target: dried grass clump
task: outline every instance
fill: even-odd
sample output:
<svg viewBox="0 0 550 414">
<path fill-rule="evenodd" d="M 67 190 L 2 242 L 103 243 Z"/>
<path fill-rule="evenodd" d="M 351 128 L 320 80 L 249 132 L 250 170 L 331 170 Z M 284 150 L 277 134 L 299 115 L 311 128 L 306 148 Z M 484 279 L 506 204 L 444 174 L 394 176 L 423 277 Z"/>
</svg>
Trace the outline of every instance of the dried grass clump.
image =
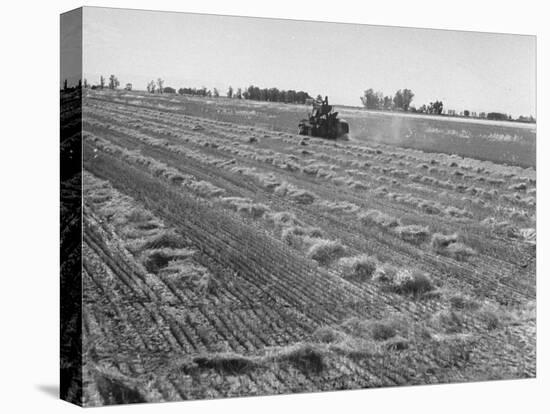
<svg viewBox="0 0 550 414">
<path fill-rule="evenodd" d="M 357 190 L 366 190 L 369 188 L 367 184 L 356 180 L 349 180 L 348 182 L 347 180 L 347 185 L 351 188 Z"/>
<path fill-rule="evenodd" d="M 215 370 L 221 374 L 236 375 L 241 375 L 249 372 L 259 366 L 258 362 L 254 359 L 233 353 L 220 353 L 216 354 L 210 354 L 194 357 L 193 362 L 198 368 Z"/>
<path fill-rule="evenodd" d="M 342 276 L 347 279 L 362 281 L 370 279 L 373 275 L 378 265 L 376 260 L 366 255 L 360 255 L 358 256 L 341 258 L 338 263 L 340 268 L 342 269 Z"/>
<path fill-rule="evenodd" d="M 469 257 L 476 255 L 476 251 L 462 243 L 458 242 L 456 243 L 452 243 L 446 250 L 446 254 L 451 257 L 457 260 L 462 261 Z"/>
<path fill-rule="evenodd" d="M 477 313 L 486 326 L 488 330 L 493 330 L 497 329 L 503 325 L 501 319 L 496 311 L 487 308 L 483 308 Z"/>
<path fill-rule="evenodd" d="M 255 219 L 260 218 L 269 211 L 269 207 L 267 205 L 260 203 L 245 203 L 247 204 L 242 204 L 237 207 L 237 212 L 245 215 Z"/>
<path fill-rule="evenodd" d="M 427 274 L 418 270 L 398 269 L 391 267 L 379 270 L 373 279 L 383 284 L 388 289 L 397 293 L 415 298 L 420 298 L 434 290 L 434 286 Z"/>
<path fill-rule="evenodd" d="M 505 180 L 504 179 L 494 178 L 489 178 L 488 177 L 487 182 L 492 185 L 499 186 L 505 184 Z"/>
<path fill-rule="evenodd" d="M 398 331 L 392 323 L 377 322 L 373 322 L 370 327 L 371 333 L 372 338 L 376 341 L 385 341 L 396 336 Z"/>
<path fill-rule="evenodd" d="M 300 204 L 306 205 L 311 204 L 315 201 L 316 197 L 314 193 L 310 192 L 311 191 L 294 189 L 288 192 L 288 194 L 291 199 Z"/>
<path fill-rule="evenodd" d="M 136 223 L 140 223 L 149 221 L 153 219 L 153 215 L 149 212 L 142 209 L 136 208 L 135 208 L 126 214 L 126 219 L 130 222 Z"/>
<path fill-rule="evenodd" d="M 263 187 L 271 191 L 274 191 L 284 183 L 282 182 L 272 174 L 254 174 L 255 177 Z"/>
<path fill-rule="evenodd" d="M 481 307 L 480 303 L 470 298 L 460 295 L 455 295 L 449 298 L 449 302 L 451 306 L 451 309 L 461 311 L 473 311 L 477 310 Z"/>
<path fill-rule="evenodd" d="M 312 227 L 294 226 L 289 226 L 284 228 L 281 234 L 282 241 L 291 246 L 295 248 L 299 248 L 304 247 L 305 244 L 311 243 L 311 240 L 304 240 L 309 238 L 313 239 L 322 237 L 322 233 L 321 229 Z"/>
<path fill-rule="evenodd" d="M 318 164 L 312 164 L 302 168 L 302 172 L 309 175 L 317 175 L 318 172 L 321 167 L 322 169 L 322 165 Z"/>
<path fill-rule="evenodd" d="M 496 233 L 511 238 L 517 239 L 522 237 L 520 229 L 508 221 L 498 221 L 492 217 L 488 217 L 482 221 L 481 224 L 489 227 Z"/>
<path fill-rule="evenodd" d="M 398 268 L 392 265 L 388 264 L 383 264 L 377 267 L 373 275 L 373 280 L 380 283 L 385 284 L 391 283 L 394 279 L 396 275 L 399 270 Z"/>
<path fill-rule="evenodd" d="M 280 212 L 270 213 L 266 215 L 266 218 L 277 227 L 283 227 L 287 226 L 300 225 L 301 221 L 298 220 L 294 214 L 289 212 L 284 211 Z"/>
<path fill-rule="evenodd" d="M 172 261 L 185 259 L 191 257 L 195 254 L 195 250 L 185 249 L 161 248 L 157 249 L 146 250 L 142 254 L 142 263 L 149 273 L 158 273 L 161 269 L 165 267 Z"/>
<path fill-rule="evenodd" d="M 370 210 L 361 213 L 357 216 L 363 225 L 376 225 L 385 228 L 392 228 L 400 226 L 401 224 L 400 220 L 396 218 L 383 213 L 377 210 Z"/>
<path fill-rule="evenodd" d="M 425 273 L 417 270 L 411 271 L 407 270 L 403 270 L 398 272 L 394 281 L 395 290 L 399 293 L 406 295 L 410 295 L 414 297 L 419 297 L 424 294 L 433 290 L 434 288 L 432 281 Z"/>
<path fill-rule="evenodd" d="M 457 218 L 472 218 L 473 216 L 471 212 L 451 206 L 448 206 L 445 211 L 449 216 Z"/>
<path fill-rule="evenodd" d="M 475 250 L 474 250 L 463 243 L 458 242 L 458 234 L 446 235 L 437 233 L 432 236 L 431 247 L 434 252 L 454 258 L 456 260 L 462 261 L 471 256 L 476 254 Z"/>
<path fill-rule="evenodd" d="M 328 326 L 324 326 L 317 329 L 313 334 L 313 338 L 319 342 L 328 344 L 329 343 L 333 343 L 341 341 L 345 338 L 345 334 L 340 331 Z"/>
<path fill-rule="evenodd" d="M 285 163 L 280 165 L 281 168 L 293 172 L 299 171 L 301 167 L 300 166 L 298 163 L 292 161 L 288 161 Z"/>
<path fill-rule="evenodd" d="M 430 234 L 428 227 L 417 225 L 408 225 L 406 226 L 402 226 L 396 227 L 394 231 L 398 234 L 401 239 L 407 242 L 414 244 L 420 244 L 428 240 Z"/>
<path fill-rule="evenodd" d="M 306 344 L 298 344 L 285 348 L 280 349 L 271 355 L 271 359 L 276 361 L 289 363 L 305 374 L 318 374 L 322 372 L 325 367 L 325 363 L 323 354 L 321 350 L 311 344 L 304 343 Z"/>
<path fill-rule="evenodd" d="M 467 327 L 465 319 L 463 314 L 459 311 L 451 310 L 446 311 L 441 311 L 435 315 L 435 321 L 437 326 L 446 334 L 458 334 L 463 332 Z"/>
<path fill-rule="evenodd" d="M 409 343 L 406 339 L 399 337 L 395 337 L 385 342 L 385 349 L 389 351 L 401 351 L 405 350 L 409 348 Z"/>
<path fill-rule="evenodd" d="M 307 255 L 310 258 L 324 265 L 328 264 L 342 257 L 346 252 L 346 248 L 341 242 L 337 241 L 328 240 L 322 239 L 313 239 L 314 241 L 308 250 Z"/>
<path fill-rule="evenodd" d="M 345 201 L 340 202 L 338 201 L 333 202 L 326 200 L 322 200 L 319 204 L 331 211 L 335 212 L 356 213 L 361 208 L 355 204 Z"/>
<path fill-rule="evenodd" d="M 220 196 L 225 193 L 225 190 L 218 187 L 207 181 L 201 181 L 196 181 L 189 184 L 188 187 L 194 191 L 199 195 L 207 198 Z"/>
<path fill-rule="evenodd" d="M 139 247 L 143 250 L 156 249 L 168 248 L 173 249 L 178 249 L 184 247 L 184 242 L 183 238 L 172 230 L 164 230 L 146 239 L 144 243 Z"/>
<path fill-rule="evenodd" d="M 423 201 L 421 202 L 420 202 L 419 206 L 422 210 L 423 211 L 428 214 L 440 214 L 441 212 L 441 208 L 434 203 L 432 202 Z"/>
<path fill-rule="evenodd" d="M 458 241 L 458 234 L 445 235 L 440 233 L 436 233 L 432 235 L 431 244 L 432 249 L 436 252 L 439 253 L 443 252 L 449 245 Z"/>
</svg>

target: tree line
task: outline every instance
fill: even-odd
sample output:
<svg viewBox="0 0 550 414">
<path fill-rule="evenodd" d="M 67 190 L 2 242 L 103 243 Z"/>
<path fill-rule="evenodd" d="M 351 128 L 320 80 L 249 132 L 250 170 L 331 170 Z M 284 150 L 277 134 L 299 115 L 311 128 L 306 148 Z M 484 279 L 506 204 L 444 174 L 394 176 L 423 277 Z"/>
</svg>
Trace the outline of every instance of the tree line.
<svg viewBox="0 0 550 414">
<path fill-rule="evenodd" d="M 424 104 L 418 108 L 417 108 L 411 104 L 415 95 L 411 89 L 398 89 L 393 96 L 387 95 L 380 91 L 375 91 L 371 87 L 363 92 L 365 93 L 360 98 L 363 105 L 366 109 L 394 111 L 395 110 L 433 114 L 437 114 L 439 115 L 443 113 L 443 102 L 438 100 L 429 103 L 428 105 Z"/>
<path fill-rule="evenodd" d="M 360 98 L 363 105 L 366 109 L 376 110 L 401 111 L 439 115 L 443 115 L 443 102 L 438 100 L 416 107 L 412 104 L 415 95 L 412 90 L 406 88 L 397 90 L 393 96 L 387 95 L 380 91 L 375 92 L 373 88 L 368 88 Z M 306 91 L 286 90 L 281 90 L 277 88 L 261 88 L 251 84 L 247 89 L 228 87 L 226 94 L 227 98 L 274 102 L 304 104 L 313 98 Z M 220 94 L 217 88 L 209 89 L 205 87 L 197 88 L 186 87 L 177 89 L 164 85 L 164 81 L 161 77 L 147 83 L 146 88 L 147 92 L 161 94 L 165 93 L 218 98 Z M 529 123 L 535 123 L 536 119 L 532 116 L 520 116 L 514 120 L 511 115 L 497 112 L 481 113 L 477 114 L 464 109 L 458 116 L 484 118 L 494 120 L 512 120 Z M 78 81 L 78 88 L 102 89 L 107 88 L 114 90 L 119 88 L 121 81 L 112 73 L 107 80 L 102 74 L 97 85 L 90 85 L 86 79 Z M 126 83 L 124 90 L 132 90 L 132 83 Z M 63 90 L 74 89 L 68 87 L 66 78 L 63 84 Z M 456 111 L 449 110 L 447 115 L 457 115 Z M 319 95 L 317 99 L 322 99 Z"/>
<path fill-rule="evenodd" d="M 307 100 L 312 98 L 306 91 L 286 90 L 280 90 L 276 87 L 268 88 L 262 88 L 252 85 L 250 85 L 247 89 L 242 92 L 242 98 L 252 100 L 273 102 L 292 103 L 305 104 Z"/>
<path fill-rule="evenodd" d="M 409 89 L 399 90 L 392 96 L 386 95 L 380 91 L 375 92 L 371 87 L 370 89 L 365 90 L 363 96 L 360 98 L 365 108 L 369 109 L 384 110 L 393 110 L 398 109 L 407 111 L 414 97 L 414 93 Z"/>
<path fill-rule="evenodd" d="M 371 110 L 402 111 L 427 114 L 439 115 L 443 115 L 443 102 L 438 100 L 416 107 L 412 105 L 414 94 L 411 89 L 399 89 L 393 96 L 387 95 L 380 91 L 375 91 L 371 87 L 363 92 L 365 93 L 360 98 L 364 107 Z M 478 113 L 465 110 L 457 113 L 455 110 L 448 110 L 446 115 L 451 116 L 472 117 L 493 120 L 504 120 L 531 123 L 535 123 L 536 119 L 532 116 L 520 116 L 514 119 L 511 115 L 497 112 L 482 112 Z"/>
</svg>

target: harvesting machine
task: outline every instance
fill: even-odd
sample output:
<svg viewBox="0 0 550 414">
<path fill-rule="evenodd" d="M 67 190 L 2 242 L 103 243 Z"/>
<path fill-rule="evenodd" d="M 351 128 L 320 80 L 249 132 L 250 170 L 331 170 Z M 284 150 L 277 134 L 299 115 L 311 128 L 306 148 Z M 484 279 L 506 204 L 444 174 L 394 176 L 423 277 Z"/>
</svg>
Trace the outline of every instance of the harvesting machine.
<svg viewBox="0 0 550 414">
<path fill-rule="evenodd" d="M 313 101 L 312 111 L 308 115 L 308 119 L 302 119 L 299 124 L 299 134 L 304 135 L 329 139 L 347 138 L 347 134 L 349 133 L 349 126 L 347 122 L 338 118 L 338 112 L 333 112 L 333 106 L 328 104 L 328 96 L 324 100 L 318 99 Z"/>
</svg>

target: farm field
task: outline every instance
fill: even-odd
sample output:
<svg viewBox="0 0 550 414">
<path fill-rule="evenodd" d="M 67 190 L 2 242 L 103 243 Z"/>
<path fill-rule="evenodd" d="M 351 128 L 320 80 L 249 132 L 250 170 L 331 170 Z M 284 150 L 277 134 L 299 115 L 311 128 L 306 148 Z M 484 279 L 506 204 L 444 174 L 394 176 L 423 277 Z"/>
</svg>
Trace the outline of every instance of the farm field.
<svg viewBox="0 0 550 414">
<path fill-rule="evenodd" d="M 85 405 L 150 402 L 534 377 L 536 373 L 536 271 L 536 205 L 535 136 L 531 128 L 413 118 L 392 127 L 396 117 L 341 111 L 352 127 L 352 140 L 335 142 L 295 135 L 296 125 L 306 112 L 305 106 L 246 103 L 132 93 L 85 90 L 82 115 L 83 129 L 83 382 Z M 403 141 L 390 140 L 389 135 L 403 137 Z"/>
<path fill-rule="evenodd" d="M 520 166 L 526 168 L 536 168 L 536 125 L 516 122 L 483 120 L 377 111 L 369 111 L 357 108 L 335 106 L 341 116 L 350 123 L 350 133 L 352 140 L 364 142 L 380 143 L 438 153 L 455 154 L 460 156 Z M 117 102 L 133 105 L 147 105 L 166 110 L 181 111 L 187 114 L 222 121 L 233 122 L 272 130 L 278 132 L 296 133 L 299 121 L 307 115 L 308 107 L 304 105 L 287 104 L 219 98 L 218 99 L 171 95 L 147 97 L 141 92 L 125 92 L 112 99 Z M 101 91 L 95 92 L 101 97 Z"/>
</svg>

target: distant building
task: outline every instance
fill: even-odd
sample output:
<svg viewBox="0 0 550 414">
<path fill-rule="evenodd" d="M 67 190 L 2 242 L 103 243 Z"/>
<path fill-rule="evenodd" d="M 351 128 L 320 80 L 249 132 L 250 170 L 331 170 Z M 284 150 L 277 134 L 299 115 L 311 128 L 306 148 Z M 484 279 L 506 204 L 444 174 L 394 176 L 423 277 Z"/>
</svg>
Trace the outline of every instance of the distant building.
<svg viewBox="0 0 550 414">
<path fill-rule="evenodd" d="M 452 109 L 448 109 L 447 111 L 447 115 L 452 116 L 456 116 L 456 110 Z"/>
</svg>

